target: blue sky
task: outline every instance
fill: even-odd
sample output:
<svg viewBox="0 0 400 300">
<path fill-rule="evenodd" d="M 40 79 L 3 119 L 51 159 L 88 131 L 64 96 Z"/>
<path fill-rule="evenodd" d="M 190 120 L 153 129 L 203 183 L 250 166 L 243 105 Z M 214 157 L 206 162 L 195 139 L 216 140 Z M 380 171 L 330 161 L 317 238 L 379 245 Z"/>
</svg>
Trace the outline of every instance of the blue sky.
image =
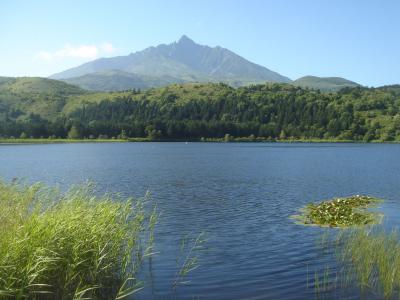
<svg viewBox="0 0 400 300">
<path fill-rule="evenodd" d="M 327 76 L 341 76 L 368 86 L 378 86 L 386 84 L 400 83 L 400 0 L 274 0 L 201 0 L 195 1 L 189 0 L 103 1 L 99 0 L 39 1 L 1 0 L 0 8 L 0 76 L 46 76 L 103 56 L 125 55 L 151 46 L 176 41 L 184 33 L 198 43 L 213 46 L 219 45 L 229 49 L 251 61 L 262 65 L 293 79 L 306 75 Z"/>
</svg>

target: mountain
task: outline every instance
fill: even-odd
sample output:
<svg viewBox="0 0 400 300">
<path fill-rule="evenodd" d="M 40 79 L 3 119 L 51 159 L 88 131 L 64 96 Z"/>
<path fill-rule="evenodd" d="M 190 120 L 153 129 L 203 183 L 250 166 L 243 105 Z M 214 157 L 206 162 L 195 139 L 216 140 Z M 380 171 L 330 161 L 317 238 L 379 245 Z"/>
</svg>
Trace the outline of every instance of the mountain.
<svg viewBox="0 0 400 300">
<path fill-rule="evenodd" d="M 104 71 L 113 84 L 109 83 L 106 90 L 118 90 L 126 86 L 128 81 L 139 82 L 144 86 L 161 86 L 170 83 L 170 79 L 177 83 L 182 82 L 224 82 L 234 86 L 240 86 L 252 83 L 268 82 L 278 82 L 289 83 L 290 79 L 266 68 L 249 61 L 229 50 L 221 47 L 211 47 L 197 44 L 185 35 L 179 41 L 167 45 L 163 44 L 153 47 L 125 56 L 98 59 L 53 75 L 49 78 L 65 80 L 75 78 L 73 82 L 80 86 L 103 87 L 97 83 L 104 79 Z M 112 75 L 109 71 L 122 71 L 126 74 L 116 73 Z M 126 73 L 134 73 L 134 78 L 129 79 Z M 93 77 L 82 77 L 94 73 L 100 73 Z M 120 85 L 120 81 L 125 82 Z M 130 85 L 135 86 L 135 82 Z M 117 77 L 111 80 L 113 76 Z"/>
<path fill-rule="evenodd" d="M 298 79 L 292 82 L 293 85 L 303 87 L 309 88 L 316 89 L 326 92 L 333 92 L 338 91 L 345 87 L 357 87 L 362 85 L 355 82 L 339 77 L 324 77 L 310 76 L 306 76 Z"/>
<path fill-rule="evenodd" d="M 63 79 L 64 82 L 75 85 L 88 90 L 97 91 L 113 91 L 135 89 L 148 89 L 148 88 L 164 86 L 174 83 L 182 83 L 186 81 L 174 77 L 166 76 L 161 76 L 157 77 L 146 75 L 141 75 L 118 70 L 108 70 L 99 72 L 91 73 L 77 77 Z"/>
</svg>

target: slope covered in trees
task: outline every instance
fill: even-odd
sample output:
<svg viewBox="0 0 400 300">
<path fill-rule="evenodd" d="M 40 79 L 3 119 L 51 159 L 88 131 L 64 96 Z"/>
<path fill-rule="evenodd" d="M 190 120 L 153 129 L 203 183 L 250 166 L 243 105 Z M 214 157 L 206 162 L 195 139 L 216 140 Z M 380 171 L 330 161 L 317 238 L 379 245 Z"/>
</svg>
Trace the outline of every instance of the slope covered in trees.
<svg viewBox="0 0 400 300">
<path fill-rule="evenodd" d="M 30 95 L 25 91 L 5 89 L 0 88 L 0 135 L 4 137 L 19 136 L 47 137 L 51 136 L 80 138 L 87 137 L 149 137 L 153 139 L 182 139 L 221 138 L 228 134 L 234 137 L 244 137 L 274 139 L 341 139 L 363 141 L 379 140 L 384 141 L 400 140 L 400 86 L 389 86 L 375 89 L 358 87 L 344 89 L 335 93 L 323 93 L 286 84 L 272 84 L 254 85 L 235 89 L 225 84 L 192 83 L 192 84 L 171 85 L 163 88 L 152 89 L 142 92 L 135 90 L 122 92 L 100 93 L 89 92 L 67 85 L 51 93 L 44 91 Z M 45 110 L 43 102 L 48 104 Z"/>
</svg>

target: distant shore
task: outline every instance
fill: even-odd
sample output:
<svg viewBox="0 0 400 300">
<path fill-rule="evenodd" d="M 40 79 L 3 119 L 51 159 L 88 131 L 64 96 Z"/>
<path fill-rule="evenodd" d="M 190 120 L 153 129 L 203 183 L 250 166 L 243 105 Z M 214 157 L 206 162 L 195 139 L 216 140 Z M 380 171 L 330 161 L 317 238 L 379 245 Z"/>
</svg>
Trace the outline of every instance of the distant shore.
<svg viewBox="0 0 400 300">
<path fill-rule="evenodd" d="M 14 139 L 8 138 L 7 139 L 3 138 L 4 139 L 0 139 L 0 144 L 46 144 L 67 143 L 94 143 L 115 142 L 127 142 L 127 140 L 119 139 L 57 139 L 35 138 L 31 138 L 27 139 L 15 138 Z"/>
<path fill-rule="evenodd" d="M 23 139 L 19 138 L 4 138 L 0 139 L 0 145 L 11 144 L 46 144 L 69 143 L 98 143 L 131 142 L 203 142 L 226 143 L 238 143 L 242 142 L 249 143 L 321 143 L 383 143 L 399 143 L 400 141 L 372 141 L 368 142 L 352 140 L 326 139 L 277 139 L 255 138 L 253 139 L 245 137 L 241 138 L 233 138 L 233 137 L 228 140 L 224 138 L 213 138 L 191 139 L 161 139 L 139 138 L 113 139 L 60 139 L 32 138 Z"/>
</svg>

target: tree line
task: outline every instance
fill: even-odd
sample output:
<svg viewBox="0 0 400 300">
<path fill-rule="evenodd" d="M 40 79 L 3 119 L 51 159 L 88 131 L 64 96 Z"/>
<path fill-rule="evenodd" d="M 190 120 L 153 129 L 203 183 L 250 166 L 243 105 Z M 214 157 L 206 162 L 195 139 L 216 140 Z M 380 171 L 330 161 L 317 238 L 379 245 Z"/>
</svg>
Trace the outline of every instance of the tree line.
<svg viewBox="0 0 400 300">
<path fill-rule="evenodd" d="M 32 113 L 26 114 L 22 111 L 15 110 L 0 106 L 0 135 L 4 137 L 112 138 L 147 137 L 154 140 L 161 139 L 184 140 L 207 138 L 222 138 L 228 135 L 234 137 L 250 137 L 270 139 L 336 139 L 362 141 L 370 141 L 374 140 L 389 141 L 400 140 L 400 86 L 376 88 L 347 88 L 335 93 L 325 93 L 284 84 L 273 84 L 255 85 L 235 89 L 223 84 L 204 84 L 196 89 L 204 89 L 203 96 L 192 87 L 183 91 L 177 86 L 150 91 L 123 93 L 111 100 L 106 97 L 100 101 L 82 104 L 71 112 L 48 118 Z"/>
</svg>

